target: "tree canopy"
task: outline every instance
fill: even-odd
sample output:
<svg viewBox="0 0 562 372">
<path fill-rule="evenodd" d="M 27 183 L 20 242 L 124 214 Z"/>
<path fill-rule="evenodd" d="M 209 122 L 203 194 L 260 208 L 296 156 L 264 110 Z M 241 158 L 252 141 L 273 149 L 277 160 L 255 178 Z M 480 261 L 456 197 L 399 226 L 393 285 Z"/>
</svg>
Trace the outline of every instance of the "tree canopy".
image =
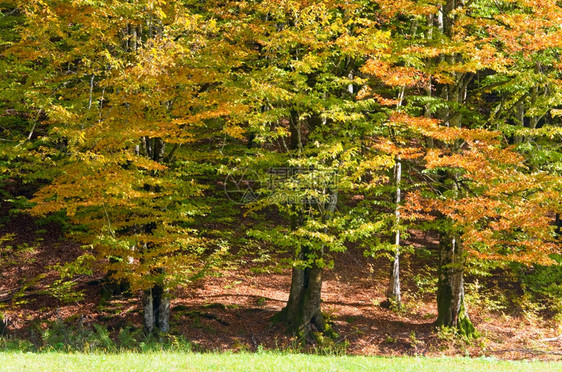
<svg viewBox="0 0 562 372">
<path fill-rule="evenodd" d="M 291 257 L 292 281 L 287 305 L 277 318 L 308 339 L 319 333 L 334 334 L 321 313 L 322 273 L 333 265 L 334 253 L 361 246 L 370 255 L 387 255 L 393 263 L 388 299 L 400 306 L 399 265 L 404 239 L 412 231 L 430 231 L 439 236 L 437 305 L 439 325 L 458 327 L 467 337 L 475 333 L 464 304 L 464 273 L 473 263 L 514 262 L 526 265 L 555 266 L 560 263 L 560 233 L 555 231 L 562 212 L 562 66 L 559 60 L 562 44 L 562 8 L 558 1 L 502 0 L 495 1 L 357 0 L 170 1 L 4 0 L 1 5 L 0 64 L 3 78 L 0 82 L 0 181 L 5 201 L 36 216 L 57 214 L 70 223 L 69 234 L 86 246 L 83 256 L 65 267 L 67 273 L 102 271 L 142 296 L 146 330 L 169 331 L 169 291 L 227 263 L 242 219 L 250 218 L 243 238 L 265 243 Z M 236 201 L 224 189 L 232 179 L 244 194 Z M 21 186 L 15 194 L 7 185 L 16 182 Z"/>
</svg>

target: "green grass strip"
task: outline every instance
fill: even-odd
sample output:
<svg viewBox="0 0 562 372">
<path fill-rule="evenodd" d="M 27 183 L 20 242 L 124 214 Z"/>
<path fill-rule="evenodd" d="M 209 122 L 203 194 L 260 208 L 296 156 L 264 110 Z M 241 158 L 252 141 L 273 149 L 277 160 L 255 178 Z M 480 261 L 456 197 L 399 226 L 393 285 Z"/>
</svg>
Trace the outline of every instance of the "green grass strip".
<svg viewBox="0 0 562 372">
<path fill-rule="evenodd" d="M 440 372 L 453 371 L 457 372 L 464 371 L 562 371 L 562 362 L 514 361 L 505 361 L 492 358 L 475 358 L 445 357 L 439 358 L 407 357 L 328 356 L 266 352 L 260 353 L 209 353 L 163 352 L 136 353 L 128 352 L 112 354 L 108 353 L 66 353 L 54 352 L 34 353 L 6 352 L 0 353 L 0 371 L 83 371 L 87 372 L 102 371 L 256 371 L 410 371 L 436 371 Z"/>
</svg>

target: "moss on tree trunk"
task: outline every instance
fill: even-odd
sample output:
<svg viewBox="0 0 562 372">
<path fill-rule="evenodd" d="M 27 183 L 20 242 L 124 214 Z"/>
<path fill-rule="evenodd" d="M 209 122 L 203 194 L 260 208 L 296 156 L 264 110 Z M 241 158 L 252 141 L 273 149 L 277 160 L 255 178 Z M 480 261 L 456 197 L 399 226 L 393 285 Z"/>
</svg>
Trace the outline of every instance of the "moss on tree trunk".
<svg viewBox="0 0 562 372">
<path fill-rule="evenodd" d="M 461 334 L 468 337 L 476 336 L 476 331 L 467 313 L 465 305 L 464 282 L 464 258 L 460 242 L 456 236 L 447 234 L 442 234 L 440 240 L 440 253 L 439 272 L 437 296 L 438 316 L 436 323 L 439 326 L 444 326 L 454 328 Z"/>
<path fill-rule="evenodd" d="M 321 333 L 330 336 L 335 336 L 335 334 L 327 324 L 321 310 L 321 298 L 322 276 L 323 272 L 322 268 L 313 266 L 305 268 L 293 268 L 290 295 L 286 306 L 278 315 L 278 319 L 282 322 L 292 331 L 296 334 L 304 341 L 312 341 L 316 340 L 316 334 Z"/>
</svg>

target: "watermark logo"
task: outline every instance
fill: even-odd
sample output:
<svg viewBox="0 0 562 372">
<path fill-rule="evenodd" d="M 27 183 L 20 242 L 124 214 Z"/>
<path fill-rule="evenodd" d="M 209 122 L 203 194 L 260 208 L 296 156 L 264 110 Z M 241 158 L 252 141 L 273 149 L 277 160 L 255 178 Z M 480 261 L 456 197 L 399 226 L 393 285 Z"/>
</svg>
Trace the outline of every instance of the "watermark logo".
<svg viewBox="0 0 562 372">
<path fill-rule="evenodd" d="M 262 182 L 261 181 L 258 173 L 248 168 L 240 170 L 234 170 L 229 173 L 226 178 L 224 184 L 225 193 L 230 200 L 238 204 L 248 204 L 258 200 L 258 192 L 260 191 Z"/>
<path fill-rule="evenodd" d="M 298 203 L 309 204 L 330 203 L 335 202 L 335 197 L 338 184 L 338 175 L 336 169 L 323 169 L 300 167 L 271 167 L 262 176 L 252 169 L 234 169 L 227 176 L 224 183 L 226 196 L 232 201 L 238 204 L 248 204 L 263 198 L 267 204 L 294 204 Z"/>
</svg>

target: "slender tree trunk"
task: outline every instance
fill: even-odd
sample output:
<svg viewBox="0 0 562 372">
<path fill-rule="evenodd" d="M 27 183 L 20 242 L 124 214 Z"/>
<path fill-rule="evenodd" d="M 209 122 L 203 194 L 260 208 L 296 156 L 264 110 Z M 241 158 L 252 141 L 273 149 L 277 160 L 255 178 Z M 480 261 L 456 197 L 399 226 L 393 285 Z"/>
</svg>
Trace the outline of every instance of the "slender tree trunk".
<svg viewBox="0 0 562 372">
<path fill-rule="evenodd" d="M 165 290 L 162 282 L 157 282 L 150 288 L 143 292 L 142 301 L 145 333 L 149 335 L 155 333 L 165 333 L 169 332 L 170 306 L 170 301 L 169 292 Z M 156 223 L 149 223 L 144 228 L 147 234 L 151 234 L 156 227 Z M 163 268 L 155 270 L 155 273 L 160 277 L 165 277 L 166 272 Z M 151 244 L 144 244 L 144 250 L 150 250 L 154 248 Z"/>
<path fill-rule="evenodd" d="M 395 167 L 395 181 L 396 189 L 395 204 L 396 202 L 395 211 L 395 221 L 396 227 L 394 243 L 395 245 L 394 258 L 391 267 L 389 286 L 387 292 L 387 301 L 389 305 L 393 305 L 399 307 L 401 306 L 400 272 L 400 229 L 399 231 L 400 212 L 399 207 L 401 200 L 401 189 L 400 189 L 402 170 L 402 163 L 398 157 Z"/>
<path fill-rule="evenodd" d="M 440 251 L 438 287 L 437 294 L 438 312 L 437 325 L 455 328 L 462 334 L 468 337 L 475 335 L 475 328 L 470 320 L 465 306 L 464 287 L 464 260 L 461 243 L 455 235 L 442 234 L 440 238 Z"/>
<path fill-rule="evenodd" d="M 144 325 L 145 333 L 149 335 L 153 333 L 155 329 L 156 325 L 155 316 L 154 302 L 154 298 L 152 292 L 152 288 L 144 291 L 142 300 Z"/>
<path fill-rule="evenodd" d="M 395 244 L 394 257 L 391 266 L 389 285 L 386 294 L 387 298 L 386 305 L 401 307 L 400 272 L 400 232 L 399 228 L 400 216 L 401 188 L 402 165 L 400 157 L 396 157 L 394 171 L 394 181 L 396 189 L 395 198 L 395 230 L 394 246 Z M 405 85 L 400 90 L 398 98 L 397 109 L 401 108 L 404 97 L 405 91 Z M 412 26 L 412 29 L 417 28 L 417 24 Z"/>
</svg>

